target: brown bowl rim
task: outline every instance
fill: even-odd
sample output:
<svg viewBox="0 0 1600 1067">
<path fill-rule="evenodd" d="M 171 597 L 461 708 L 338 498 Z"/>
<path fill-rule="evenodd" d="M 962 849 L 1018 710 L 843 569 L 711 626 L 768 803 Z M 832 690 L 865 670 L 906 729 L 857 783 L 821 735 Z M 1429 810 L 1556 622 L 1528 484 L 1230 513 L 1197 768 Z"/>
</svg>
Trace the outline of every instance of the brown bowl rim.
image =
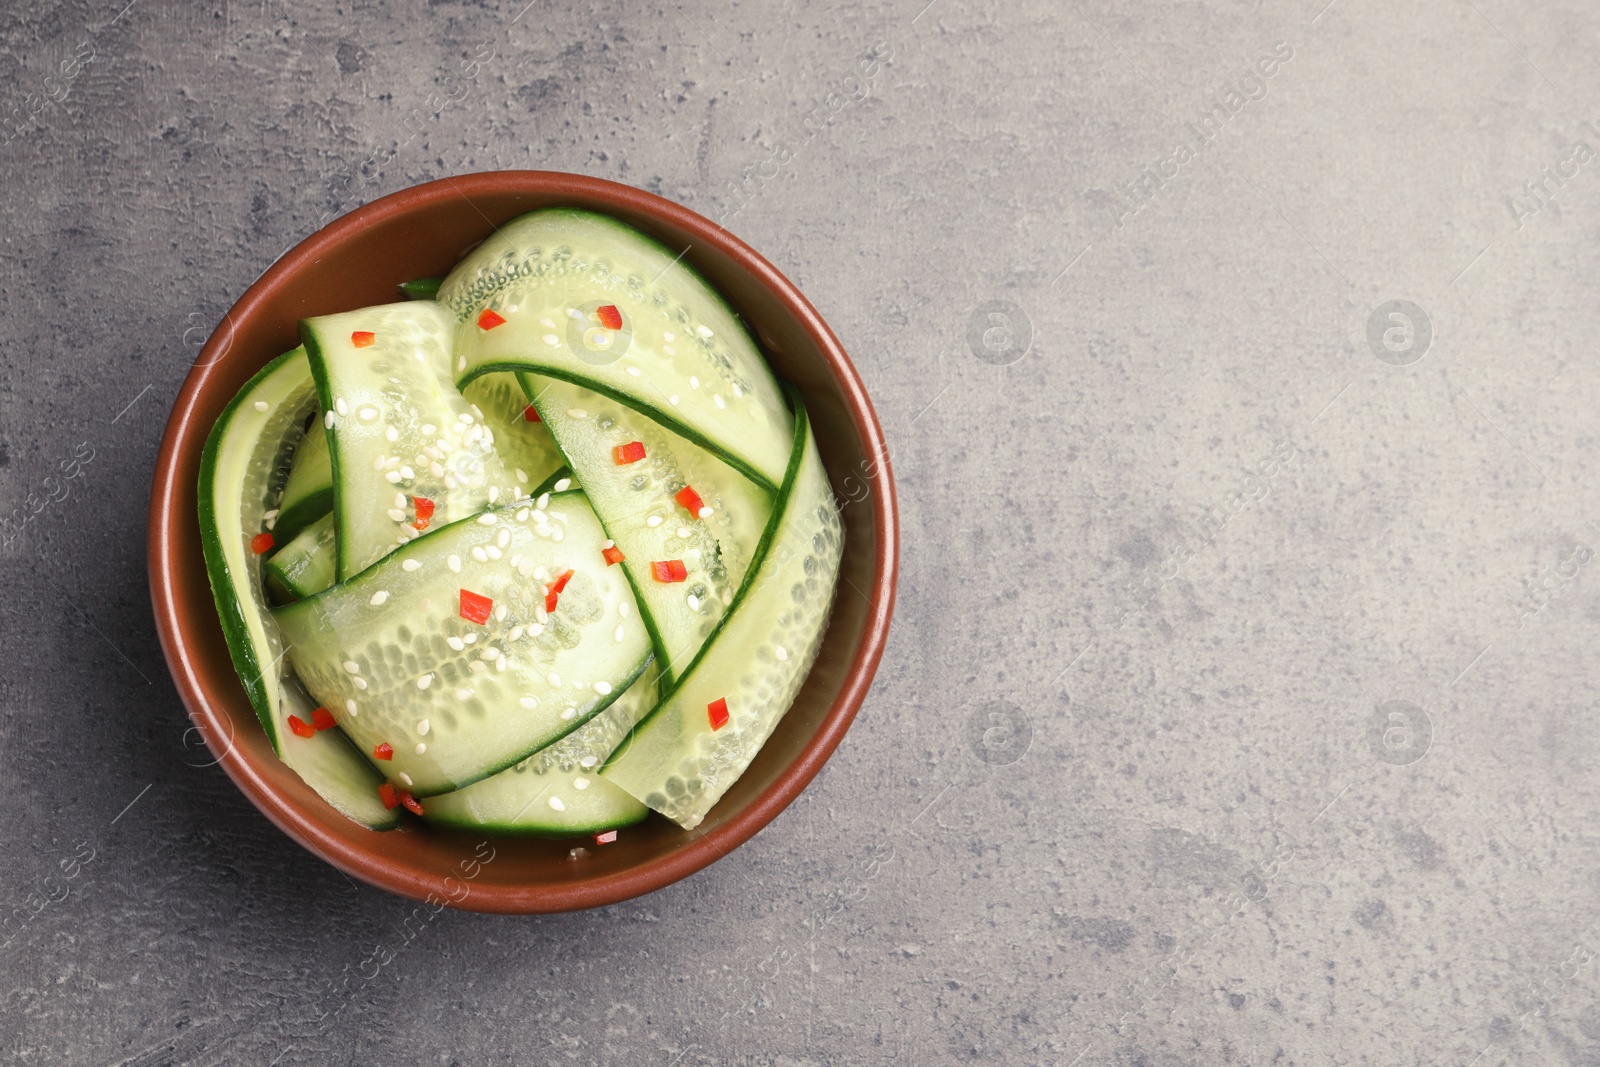
<svg viewBox="0 0 1600 1067">
<path fill-rule="evenodd" d="M 659 889 L 705 868 L 754 836 L 797 797 L 836 749 L 866 696 L 887 642 L 895 599 L 898 564 L 898 519 L 889 450 L 864 386 L 838 339 L 800 290 L 760 254 L 718 224 L 681 205 L 643 190 L 598 178 L 561 172 L 520 170 L 475 173 L 433 180 L 385 195 L 328 223 L 283 254 L 252 283 L 223 319 L 226 324 L 246 320 L 291 277 L 366 226 L 435 198 L 483 193 L 533 193 L 612 203 L 678 227 L 730 258 L 783 306 L 808 335 L 837 385 L 865 451 L 882 473 L 868 480 L 868 497 L 875 512 L 875 575 L 864 631 L 835 699 L 804 748 L 764 791 L 714 830 L 694 834 L 673 851 L 626 870 L 560 885 L 528 887 L 480 883 L 457 905 L 465 910 L 517 914 L 571 911 L 616 903 Z M 175 585 L 176 558 L 170 533 L 176 523 L 198 521 L 176 507 L 180 454 L 202 448 L 210 425 L 199 426 L 196 409 L 207 380 L 227 354 L 232 332 L 219 327 L 199 354 L 175 400 L 161 440 L 152 486 L 147 549 L 152 604 L 163 653 L 181 699 L 225 773 L 256 807 L 293 840 L 338 869 L 378 887 L 416 900 L 446 898 L 445 874 L 417 869 L 391 856 L 357 847 L 323 830 L 314 811 L 273 788 L 241 746 L 220 744 L 228 726 L 216 704 L 233 696 L 208 690 L 183 638 L 189 627 L 216 622 L 186 618 Z"/>
</svg>

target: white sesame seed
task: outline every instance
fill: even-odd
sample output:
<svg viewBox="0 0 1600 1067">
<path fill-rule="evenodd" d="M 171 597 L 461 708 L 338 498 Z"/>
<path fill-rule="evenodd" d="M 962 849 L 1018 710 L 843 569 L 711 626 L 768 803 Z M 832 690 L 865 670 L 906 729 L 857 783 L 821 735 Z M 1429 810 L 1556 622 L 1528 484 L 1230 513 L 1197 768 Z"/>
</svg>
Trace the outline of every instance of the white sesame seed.
<svg viewBox="0 0 1600 1067">
<path fill-rule="evenodd" d="M 527 636 L 536 638 L 544 632 L 544 625 L 536 623 L 527 625 Z"/>
<path fill-rule="evenodd" d="M 406 480 L 414 479 L 415 475 L 413 468 L 409 466 L 400 466 L 399 471 L 400 477 Z"/>
<path fill-rule="evenodd" d="M 577 711 L 576 707 L 567 707 L 561 714 L 560 719 L 569 721 L 576 717 Z"/>
<path fill-rule="evenodd" d="M 691 532 L 689 528 L 685 526 L 679 526 L 676 531 L 676 536 L 682 539 L 686 539 L 690 536 Z"/>
<path fill-rule="evenodd" d="M 397 484 L 402 480 L 402 476 L 400 472 L 396 470 L 391 470 L 384 475 L 385 479 L 392 484 Z"/>
<path fill-rule="evenodd" d="M 619 624 L 616 628 L 614 634 L 615 641 L 619 643 L 623 642 L 625 638 L 625 630 L 623 625 Z"/>
<path fill-rule="evenodd" d="M 561 799 L 557 796 L 551 796 L 548 800 L 548 805 L 554 810 L 558 812 L 565 812 L 565 806 Z"/>
<path fill-rule="evenodd" d="M 431 673 L 419 677 L 416 681 L 416 685 L 419 690 L 424 690 L 428 689 L 432 682 L 435 675 Z"/>
<path fill-rule="evenodd" d="M 401 562 L 402 569 L 408 572 L 413 572 L 420 568 L 422 564 L 419 560 L 413 559 L 408 559 Z"/>
<path fill-rule="evenodd" d="M 427 751 L 427 747 L 426 743 L 420 742 L 415 745 L 415 751 L 417 755 L 424 755 Z"/>
<path fill-rule="evenodd" d="M 465 701 L 473 695 L 471 689 L 459 688 L 455 691 L 455 695 L 458 700 Z"/>
<path fill-rule="evenodd" d="M 508 636 L 509 641 L 515 641 L 521 638 L 525 632 L 525 626 L 518 625 L 513 627 Z"/>
<path fill-rule="evenodd" d="M 430 729 L 430 722 L 426 717 L 417 722 L 415 727 L 416 733 L 420 736 L 426 736 Z"/>
<path fill-rule="evenodd" d="M 493 504 L 498 503 L 499 491 L 499 485 L 491 485 L 488 490 L 488 503 Z"/>
<path fill-rule="evenodd" d="M 363 406 L 358 413 L 360 419 L 364 421 L 371 421 L 377 417 L 379 413 L 377 409 L 371 406 Z"/>
<path fill-rule="evenodd" d="M 626 368 L 628 375 L 636 377 L 640 377 L 642 372 L 637 366 L 629 366 Z"/>
<path fill-rule="evenodd" d="M 387 517 L 393 521 L 398 522 L 404 522 L 406 518 L 405 512 L 399 509 L 389 509 L 386 513 Z"/>
<path fill-rule="evenodd" d="M 342 417 L 348 414 L 348 406 L 346 402 L 343 398 L 336 398 L 335 405 L 335 409 L 338 415 Z"/>
<path fill-rule="evenodd" d="M 547 492 L 539 497 L 535 503 L 536 510 L 541 511 L 547 507 L 551 495 Z"/>
<path fill-rule="evenodd" d="M 569 478 L 563 478 L 554 483 L 553 489 L 557 492 L 563 492 L 570 488 L 573 481 Z M 544 507 L 544 498 L 541 498 L 539 505 L 541 509 Z"/>
<path fill-rule="evenodd" d="M 425 436 L 432 436 L 437 432 L 437 428 L 434 424 L 426 423 L 420 427 L 420 432 Z"/>
<path fill-rule="evenodd" d="M 445 472 L 441 463 L 434 461 L 429 466 L 430 474 L 436 478 L 442 478 Z"/>
<path fill-rule="evenodd" d="M 471 554 L 474 559 L 480 562 L 488 562 L 488 556 L 484 547 L 480 546 L 474 546 L 471 550 Z"/>
<path fill-rule="evenodd" d="M 603 681 L 599 681 L 593 684 L 593 688 L 597 694 L 603 696 L 610 695 L 614 688 L 607 682 Z"/>
<path fill-rule="evenodd" d="M 526 522 L 530 514 L 530 509 L 525 507 L 516 510 L 515 519 L 520 522 Z"/>
<path fill-rule="evenodd" d="M 587 788 L 589 784 L 589 780 L 581 775 L 573 779 L 573 787 L 579 790 L 583 790 Z"/>
<path fill-rule="evenodd" d="M 668 397 L 669 403 L 675 406 L 679 405 L 679 397 L 676 393 Z"/>
<path fill-rule="evenodd" d="M 559 687 L 561 684 L 561 680 L 559 674 L 553 671 L 552 671 L 547 674 L 547 682 L 553 687 Z"/>
<path fill-rule="evenodd" d="M 457 366 L 457 371 L 464 371 L 466 367 L 466 358 L 464 354 L 458 359 Z"/>
<path fill-rule="evenodd" d="M 699 598 L 692 593 L 687 595 L 687 604 L 692 611 L 698 611 L 700 606 Z"/>
<path fill-rule="evenodd" d="M 478 633 L 467 633 L 463 639 L 466 644 L 470 645 L 476 643 L 478 639 Z"/>
<path fill-rule="evenodd" d="M 462 412 L 457 415 L 457 421 L 465 425 L 471 425 L 474 421 L 473 417 L 470 413 Z"/>
<path fill-rule="evenodd" d="M 458 555 L 454 554 L 450 554 L 447 558 L 446 562 L 448 569 L 454 573 L 460 573 L 461 567 L 461 561 Z"/>
<path fill-rule="evenodd" d="M 501 529 L 496 536 L 496 544 L 502 548 L 506 547 L 509 543 L 511 537 L 511 533 L 509 529 Z"/>
<path fill-rule="evenodd" d="M 500 548 L 491 544 L 490 546 L 485 546 L 484 551 L 490 560 L 499 560 L 503 554 Z"/>
<path fill-rule="evenodd" d="M 368 682 L 363 678 L 359 676 L 355 676 L 352 680 L 353 683 L 358 690 L 366 690 L 368 687 Z"/>
<path fill-rule="evenodd" d="M 380 606 L 386 602 L 389 595 L 387 591 L 379 590 L 372 595 L 369 602 L 373 606 Z"/>
<path fill-rule="evenodd" d="M 541 338 L 546 344 L 554 346 L 560 343 L 559 335 L 548 333 Z"/>
<path fill-rule="evenodd" d="M 618 607 L 618 613 L 620 618 L 628 618 L 631 614 L 631 606 L 627 603 L 621 603 Z"/>
<path fill-rule="evenodd" d="M 703 338 L 709 338 L 713 336 L 713 331 L 708 327 L 703 324 L 696 326 L 696 332 Z"/>
<path fill-rule="evenodd" d="M 538 699 L 530 695 L 526 695 L 519 698 L 519 703 L 524 709 L 531 710 L 535 709 L 538 705 Z"/>
<path fill-rule="evenodd" d="M 580 761 L 580 765 L 586 768 L 593 768 L 598 762 L 598 758 L 592 755 L 583 757 Z"/>
<path fill-rule="evenodd" d="M 697 390 L 700 386 L 700 382 L 697 376 L 691 376 L 689 380 L 691 388 Z"/>
<path fill-rule="evenodd" d="M 787 661 L 788 657 L 788 652 L 783 646 L 779 645 L 774 647 L 774 656 L 779 662 Z"/>
<path fill-rule="evenodd" d="M 515 476 L 518 482 L 522 484 L 528 483 L 529 478 L 525 471 L 520 468 L 515 468 Z"/>
<path fill-rule="evenodd" d="M 397 492 L 394 499 L 394 508 L 405 508 L 407 505 L 407 498 L 405 494 Z"/>
<path fill-rule="evenodd" d="M 354 661 L 346 660 L 343 664 L 344 669 L 349 673 L 354 674 L 360 674 L 360 665 Z"/>
<path fill-rule="evenodd" d="M 387 458 L 384 454 L 379 454 L 374 457 L 372 466 L 374 470 L 380 471 L 384 469 L 386 465 Z"/>
<path fill-rule="evenodd" d="M 495 667 L 497 672 L 503 672 L 507 670 L 508 664 L 508 658 L 502 653 L 497 658 L 495 662 Z"/>
<path fill-rule="evenodd" d="M 726 406 L 725 401 L 721 394 L 713 394 L 713 401 L 716 407 L 720 409 L 725 409 Z"/>
<path fill-rule="evenodd" d="M 488 526 L 494 525 L 497 520 L 494 513 L 486 512 L 477 519 L 477 523 Z"/>
<path fill-rule="evenodd" d="M 493 661 L 499 654 L 495 648 L 491 647 L 486 647 L 480 654 L 479 658 L 484 661 Z"/>
<path fill-rule="evenodd" d="M 713 509 L 708 506 L 702 506 L 697 512 L 697 517 L 702 520 L 710 518 L 713 513 Z"/>
<path fill-rule="evenodd" d="M 586 419 L 588 414 L 585 409 L 568 409 L 567 414 L 570 418 L 577 420 Z"/>
<path fill-rule="evenodd" d="M 653 515 L 646 518 L 647 526 L 653 528 L 661 525 L 664 520 L 659 516 Z"/>
<path fill-rule="evenodd" d="M 264 413 L 270 410 L 270 405 L 265 401 L 259 400 L 254 403 L 254 407 L 256 411 Z"/>
<path fill-rule="evenodd" d="M 325 413 L 324 420 L 325 428 L 332 429 L 335 424 L 335 413 L 331 410 Z"/>
<path fill-rule="evenodd" d="M 348 713 L 353 716 L 358 716 L 357 705 L 355 699 L 347 699 L 346 704 L 346 708 Z"/>
<path fill-rule="evenodd" d="M 449 647 L 455 651 L 459 652 L 465 650 L 465 644 L 460 637 L 452 635 L 446 638 L 446 642 Z"/>
<path fill-rule="evenodd" d="M 397 428 L 393 426 L 388 426 L 385 431 L 385 439 L 390 442 L 394 442 L 398 440 L 399 436 L 399 432 Z"/>
<path fill-rule="evenodd" d="M 508 611 L 507 607 L 503 602 L 494 608 L 494 616 L 497 621 L 503 621 L 507 617 Z"/>
</svg>

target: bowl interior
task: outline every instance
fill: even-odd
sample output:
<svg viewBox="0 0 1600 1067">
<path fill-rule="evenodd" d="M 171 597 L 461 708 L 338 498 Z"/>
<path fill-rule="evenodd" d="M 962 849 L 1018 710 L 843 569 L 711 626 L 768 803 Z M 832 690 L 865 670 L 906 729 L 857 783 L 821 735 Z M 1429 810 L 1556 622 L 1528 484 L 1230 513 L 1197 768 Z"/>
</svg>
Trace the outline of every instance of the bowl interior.
<svg viewBox="0 0 1600 1067">
<path fill-rule="evenodd" d="M 854 370 L 821 318 L 769 264 L 707 219 L 645 192 L 596 179 L 540 172 L 504 172 L 445 179 L 385 197 L 329 225 L 276 262 L 232 309 L 196 362 L 175 406 L 158 463 L 150 530 L 152 591 L 163 645 L 180 693 L 224 768 L 265 814 L 307 848 L 350 873 L 418 900 L 432 894 L 467 909 L 509 912 L 556 911 L 612 903 L 662 886 L 707 865 L 753 834 L 796 796 L 834 749 L 864 696 L 886 639 L 894 592 L 896 538 L 893 493 L 881 431 Z M 726 296 L 756 333 L 776 374 L 797 386 L 806 400 L 825 465 L 843 508 L 845 542 L 839 591 L 817 663 L 794 704 L 751 766 L 693 833 L 656 815 L 603 848 L 591 840 L 485 839 L 410 825 L 398 832 L 370 832 L 334 812 L 275 757 L 239 684 L 218 623 L 200 550 L 196 503 L 199 458 L 206 434 L 228 400 L 266 361 L 296 345 L 298 319 L 398 300 L 396 285 L 412 278 L 442 275 L 498 225 L 528 210 L 557 205 L 585 207 L 621 218 L 679 251 Z"/>
</svg>

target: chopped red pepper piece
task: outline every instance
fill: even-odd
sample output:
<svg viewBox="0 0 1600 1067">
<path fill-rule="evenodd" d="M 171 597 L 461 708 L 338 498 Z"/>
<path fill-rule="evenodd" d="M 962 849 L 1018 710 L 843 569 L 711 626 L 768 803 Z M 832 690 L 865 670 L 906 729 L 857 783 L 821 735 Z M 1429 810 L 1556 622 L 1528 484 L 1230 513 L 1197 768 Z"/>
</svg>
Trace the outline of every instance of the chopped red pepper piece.
<svg viewBox="0 0 1600 1067">
<path fill-rule="evenodd" d="M 391 783 L 384 782 L 379 786 L 378 791 L 379 796 L 386 809 L 391 810 L 398 806 L 401 798 Z"/>
<path fill-rule="evenodd" d="M 573 569 L 568 569 L 558 577 L 549 585 L 545 600 L 545 609 L 548 614 L 555 611 L 560 594 L 564 589 L 574 573 Z"/>
<path fill-rule="evenodd" d="M 540 422 L 542 421 L 534 405 L 530 403 L 525 408 L 523 414 L 524 420 L 528 422 Z"/>
<path fill-rule="evenodd" d="M 658 581 L 665 583 L 681 582 L 686 580 L 687 576 L 686 568 L 683 562 L 677 559 L 665 561 L 655 561 L 651 562 L 652 575 Z"/>
<path fill-rule="evenodd" d="M 602 554 L 608 565 L 614 565 L 623 561 L 625 557 L 621 550 L 614 545 L 603 549 Z"/>
<path fill-rule="evenodd" d="M 598 308 L 596 313 L 602 325 L 611 330 L 621 330 L 623 323 L 621 312 L 613 305 L 608 305 Z"/>
<path fill-rule="evenodd" d="M 330 712 L 324 707 L 317 707 L 312 714 L 312 723 L 318 731 L 336 728 L 336 723 Z"/>
<path fill-rule="evenodd" d="M 392 760 L 393 756 L 393 749 L 390 743 L 384 742 L 377 745 L 373 750 L 373 758 L 386 761 Z"/>
<path fill-rule="evenodd" d="M 704 501 L 692 487 L 686 486 L 675 494 L 674 499 L 692 515 L 698 518 L 705 509 Z"/>
<path fill-rule="evenodd" d="M 298 736 L 308 738 L 314 736 L 316 732 L 316 728 L 312 725 L 304 721 L 295 715 L 290 715 L 288 720 L 291 730 Z"/>
<path fill-rule="evenodd" d="M 594 835 L 596 843 L 602 845 L 612 843 L 616 841 L 618 833 L 615 829 Z"/>
<path fill-rule="evenodd" d="M 400 803 L 415 815 L 420 816 L 424 814 L 424 805 L 408 792 L 402 791 L 399 795 Z"/>
<path fill-rule="evenodd" d="M 431 518 L 435 510 L 435 503 L 430 499 L 425 497 L 413 496 L 413 505 L 417 519 L 425 521 Z"/>
<path fill-rule="evenodd" d="M 354 331 L 351 335 L 351 342 L 354 347 L 360 348 L 369 347 L 375 343 L 375 333 L 371 331 Z"/>
<path fill-rule="evenodd" d="M 487 331 L 504 324 L 506 320 L 500 315 L 491 309 L 485 309 L 480 314 L 477 320 L 477 324 L 480 329 Z"/>
<path fill-rule="evenodd" d="M 729 720 L 729 712 L 726 698 L 719 698 L 708 704 L 708 715 L 710 724 L 713 731 L 720 730 Z"/>
<path fill-rule="evenodd" d="M 460 602 L 459 609 L 460 617 L 469 621 L 482 625 L 487 623 L 493 607 L 493 600 L 462 588 L 460 592 Z"/>
<path fill-rule="evenodd" d="M 646 449 L 641 441 L 633 441 L 614 447 L 613 452 L 614 461 L 616 465 L 627 465 L 643 460 L 646 456 Z"/>
<path fill-rule="evenodd" d="M 275 544 L 274 535 L 270 532 L 263 532 L 255 535 L 251 540 L 252 551 L 258 556 L 271 550 Z"/>
</svg>

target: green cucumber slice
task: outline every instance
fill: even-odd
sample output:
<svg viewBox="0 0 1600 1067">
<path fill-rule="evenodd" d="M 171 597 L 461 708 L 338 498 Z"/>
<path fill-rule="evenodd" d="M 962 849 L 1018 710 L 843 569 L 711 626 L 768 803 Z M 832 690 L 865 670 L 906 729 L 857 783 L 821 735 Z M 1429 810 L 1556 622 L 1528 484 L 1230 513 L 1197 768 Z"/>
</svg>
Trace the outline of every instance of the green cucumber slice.
<svg viewBox="0 0 1600 1067">
<path fill-rule="evenodd" d="M 548 478 L 565 463 L 548 428 L 540 422 L 527 420 L 524 414 L 530 404 L 520 382 L 512 374 L 491 374 L 476 379 L 465 387 L 463 393 L 473 411 L 492 432 L 495 450 L 511 474 L 519 494 L 525 495 Z"/>
<path fill-rule="evenodd" d="M 842 543 L 840 518 L 802 406 L 796 397 L 796 451 L 756 561 L 721 624 L 666 698 L 643 720 L 601 776 L 686 829 L 693 829 L 748 765 L 791 704 L 815 657 L 830 609 Z M 729 719 L 718 731 L 712 728 L 707 707 L 719 699 L 726 700 Z"/>
<path fill-rule="evenodd" d="M 318 595 L 275 610 L 296 672 L 364 754 L 387 742 L 394 757 L 380 768 L 402 787 L 421 797 L 461 788 L 520 761 L 583 725 L 627 689 L 651 657 L 651 647 L 629 585 L 600 556 L 605 533 L 581 493 L 552 495 L 543 511 L 530 502 L 508 505 L 427 533 L 359 574 Z M 493 600 L 493 612 L 483 625 L 463 617 L 463 591 Z M 552 614 L 545 611 L 546 582 L 570 568 L 574 571 Z"/>
<path fill-rule="evenodd" d="M 656 672 L 652 666 L 608 708 L 578 730 L 513 767 L 458 791 L 430 798 L 423 817 L 432 824 L 455 829 L 554 837 L 596 833 L 638 823 L 648 815 L 648 809 L 622 790 L 598 777 L 598 768 L 634 726 L 656 703 L 658 691 Z"/>
<path fill-rule="evenodd" d="M 333 505 L 332 471 L 324 431 L 320 422 L 313 419 L 303 438 L 295 448 L 292 462 L 278 507 L 279 511 L 273 529 L 279 544 L 287 544 L 316 519 L 331 512 Z"/>
<path fill-rule="evenodd" d="M 435 298 L 443 279 L 435 277 L 416 279 L 401 283 L 398 288 L 403 295 L 409 300 L 431 300 Z"/>
<path fill-rule="evenodd" d="M 270 557 L 263 566 L 264 582 L 279 604 L 315 595 L 335 584 L 337 537 L 331 512 L 315 521 Z"/>
<path fill-rule="evenodd" d="M 728 463 L 771 490 L 781 482 L 788 459 L 791 424 L 781 393 L 758 348 L 733 310 L 675 251 L 615 219 L 580 210 L 559 208 L 533 212 L 508 222 L 463 259 L 445 279 L 436 298 L 460 320 L 456 368 L 458 385 L 495 371 L 529 371 L 586 385 L 646 412 L 678 434 L 721 453 Z M 596 309 L 609 305 L 619 309 L 623 328 L 612 332 L 600 324 Z M 487 329 L 478 324 L 483 310 L 491 309 L 504 321 Z"/>
<path fill-rule="evenodd" d="M 395 826 L 398 817 L 373 804 L 381 777 L 336 735 L 303 739 L 287 734 L 287 717 L 308 710 L 284 663 L 285 643 L 269 612 L 261 579 L 261 561 L 250 542 L 264 527 L 269 503 L 278 497 L 289 455 L 315 402 L 314 388 L 304 349 L 298 348 L 272 361 L 242 388 L 214 424 L 203 451 L 199 478 L 198 509 L 203 553 L 224 636 L 241 683 L 275 751 L 316 792 L 338 810 L 375 830 Z"/>
<path fill-rule="evenodd" d="M 413 500 L 419 496 L 435 504 L 431 523 L 439 527 L 520 495 L 495 451 L 493 431 L 486 428 L 451 381 L 450 366 L 454 320 L 440 304 L 421 301 L 380 306 L 302 321 L 301 331 L 320 398 L 332 464 L 338 544 L 338 576 L 341 582 L 362 571 L 417 535 Z M 357 347 L 356 334 L 371 333 L 372 343 Z"/>
<path fill-rule="evenodd" d="M 646 616 L 665 685 L 692 659 L 734 598 L 773 509 L 772 496 L 709 452 L 607 396 L 558 379 L 529 374 L 521 379 L 605 528 L 625 557 L 623 564 Z M 705 519 L 689 514 L 673 497 L 686 486 L 692 487 L 712 511 Z M 653 577 L 652 562 L 681 560 L 687 576 L 684 581 L 665 583 Z M 613 450 L 633 442 L 643 443 L 645 459 L 620 465 Z"/>
</svg>

